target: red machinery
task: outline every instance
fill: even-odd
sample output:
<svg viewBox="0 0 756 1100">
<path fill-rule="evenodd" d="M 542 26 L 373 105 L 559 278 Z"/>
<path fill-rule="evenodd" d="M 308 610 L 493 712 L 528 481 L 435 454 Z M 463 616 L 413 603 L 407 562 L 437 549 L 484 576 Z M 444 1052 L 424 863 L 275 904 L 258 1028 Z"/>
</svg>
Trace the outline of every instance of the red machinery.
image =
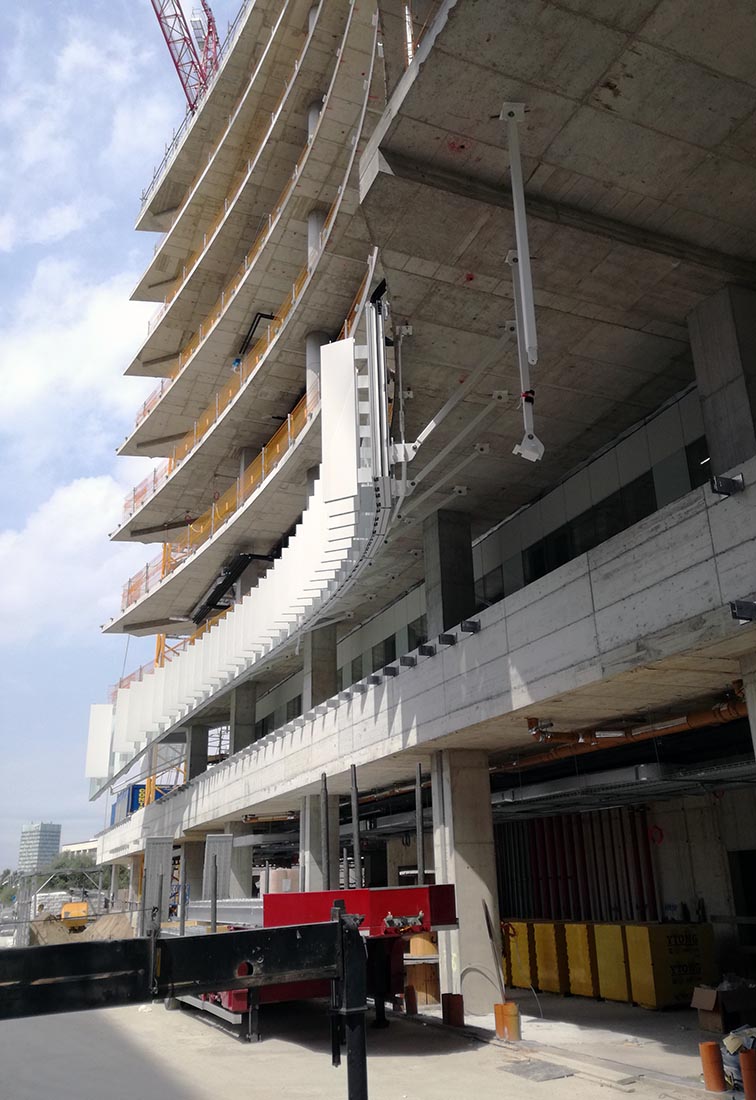
<svg viewBox="0 0 756 1100">
<path fill-rule="evenodd" d="M 265 928 L 329 922 L 334 903 L 343 899 L 348 911 L 364 917 L 360 930 L 367 943 L 368 965 L 368 991 L 375 1001 L 376 1023 L 385 1024 L 385 1001 L 404 991 L 404 955 L 406 938 L 413 934 L 458 927 L 453 884 L 406 887 L 345 889 L 312 892 L 265 894 L 263 901 L 263 924 Z M 268 986 L 257 991 L 258 1004 L 328 996 L 328 982 L 311 981 Z M 228 1013 L 243 1014 L 253 1007 L 248 989 L 208 994 L 209 999 Z"/>
</svg>

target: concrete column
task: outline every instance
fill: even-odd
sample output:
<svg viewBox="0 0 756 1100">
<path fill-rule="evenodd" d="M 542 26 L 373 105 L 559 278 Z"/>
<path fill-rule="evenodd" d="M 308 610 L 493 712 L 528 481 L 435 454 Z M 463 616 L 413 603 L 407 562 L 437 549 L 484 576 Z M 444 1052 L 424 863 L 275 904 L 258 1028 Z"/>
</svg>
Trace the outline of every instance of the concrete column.
<svg viewBox="0 0 756 1100">
<path fill-rule="evenodd" d="M 320 348 L 329 341 L 329 337 L 323 332 L 313 331 L 306 336 L 306 388 L 308 404 L 315 404 L 319 398 L 320 382 Z"/>
<path fill-rule="evenodd" d="M 182 846 L 182 859 L 186 859 L 186 882 L 189 902 L 196 901 L 202 898 L 202 891 L 205 845 L 201 840 L 196 841 L 185 839 Z"/>
<path fill-rule="evenodd" d="M 231 696 L 230 725 L 230 755 L 236 753 L 253 743 L 256 718 L 257 686 L 254 681 L 247 681 L 235 688 Z"/>
<path fill-rule="evenodd" d="M 187 765 L 186 774 L 187 782 L 206 771 L 208 762 L 208 726 L 194 724 L 186 728 L 186 740 L 187 744 L 186 757 Z"/>
<path fill-rule="evenodd" d="M 252 845 L 236 845 L 237 838 L 250 835 L 254 830 L 253 826 L 238 822 L 231 822 L 226 825 L 225 831 L 233 835 L 234 843 L 231 854 L 229 898 L 248 898 L 252 896 L 252 876 L 254 849 Z"/>
<path fill-rule="evenodd" d="M 321 841 L 321 812 L 319 795 L 308 795 L 301 799 L 300 814 L 300 872 L 303 889 L 307 891 L 315 891 L 324 889 L 325 863 Z M 339 872 L 339 796 L 328 796 L 330 880 L 332 890 L 338 888 Z"/>
<path fill-rule="evenodd" d="M 312 138 L 317 127 L 322 107 L 322 98 L 311 102 L 308 108 L 307 120 L 308 130 L 308 140 Z"/>
<path fill-rule="evenodd" d="M 499 984 L 486 927 L 483 902 L 488 905 L 495 931 L 497 958 L 501 958 L 498 900 L 488 758 L 486 752 L 471 750 L 447 750 L 433 754 L 431 764 L 433 804 L 435 882 L 455 884 L 459 930 L 439 933 L 440 976 L 442 992 L 463 993 L 466 1011 L 474 1015 L 492 1012 L 492 1005 L 500 999 Z"/>
<path fill-rule="evenodd" d="M 132 909 L 138 898 L 138 875 L 136 861 L 132 859 L 128 864 L 129 879 L 128 882 L 128 896 L 129 908 Z"/>
<path fill-rule="evenodd" d="M 320 247 L 320 237 L 325 221 L 325 213 L 319 209 L 312 209 L 308 215 L 307 226 L 307 249 L 308 267 L 312 267 L 319 251 Z M 319 360 L 319 346 L 328 341 L 325 339 L 321 339 L 318 348 L 318 362 Z M 321 337 L 324 334 L 316 334 Z"/>
<path fill-rule="evenodd" d="M 336 694 L 338 690 L 337 673 L 337 642 L 336 625 L 332 624 L 311 631 L 305 634 L 303 645 L 303 680 L 302 703 L 304 713 Z"/>
<path fill-rule="evenodd" d="M 731 285 L 724 288 L 697 306 L 688 317 L 688 323 L 696 377 L 713 475 L 731 470 L 756 453 L 756 291 Z"/>
<path fill-rule="evenodd" d="M 429 638 L 434 638 L 473 614 L 475 609 L 475 600 L 470 516 L 462 512 L 439 510 L 423 522 L 426 607 Z"/>
</svg>

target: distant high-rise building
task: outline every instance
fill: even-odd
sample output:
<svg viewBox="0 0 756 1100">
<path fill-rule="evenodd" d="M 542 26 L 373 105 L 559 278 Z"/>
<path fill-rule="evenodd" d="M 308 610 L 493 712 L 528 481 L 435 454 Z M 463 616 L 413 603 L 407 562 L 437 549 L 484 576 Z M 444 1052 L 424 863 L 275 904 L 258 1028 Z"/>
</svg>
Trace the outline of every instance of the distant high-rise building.
<svg viewBox="0 0 756 1100">
<path fill-rule="evenodd" d="M 18 869 L 23 873 L 29 873 L 37 871 L 49 865 L 60 852 L 61 824 L 39 822 L 23 826 L 21 833 L 18 863 Z"/>
</svg>

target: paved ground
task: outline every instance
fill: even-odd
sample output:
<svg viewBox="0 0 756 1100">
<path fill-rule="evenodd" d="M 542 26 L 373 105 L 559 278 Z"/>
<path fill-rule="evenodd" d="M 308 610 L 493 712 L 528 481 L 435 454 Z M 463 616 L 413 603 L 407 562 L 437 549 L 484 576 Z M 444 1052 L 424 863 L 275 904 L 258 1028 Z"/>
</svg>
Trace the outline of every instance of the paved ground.
<svg viewBox="0 0 756 1100">
<path fill-rule="evenodd" d="M 524 1049 L 543 1050 L 575 1056 L 599 1063 L 610 1062 L 618 1069 L 641 1076 L 653 1075 L 661 1079 L 669 1077 L 696 1087 L 699 1083 L 701 1071 L 698 1043 L 717 1037 L 699 1030 L 696 1010 L 682 1009 L 654 1011 L 631 1005 L 578 997 L 563 997 L 546 993 L 535 995 L 530 991 L 510 990 L 507 995 L 520 1004 Z M 470 1024 L 494 1032 L 493 1015 L 470 1019 Z M 433 1016 L 439 1016 L 441 1011 L 431 1010 Z"/>
<path fill-rule="evenodd" d="M 247 1045 L 230 1038 L 188 1011 L 167 1012 L 159 1005 L 85 1013 L 0 1024 L 0 1100 L 134 1100 L 205 1100 L 232 1097 L 236 1100 L 273 1100 L 294 1096 L 303 1100 L 346 1100 L 346 1068 L 332 1069 L 328 1049 L 327 1016 L 314 1005 L 272 1006 L 264 1010 L 265 1042 Z M 502 1095 L 511 1100 L 606 1100 L 606 1089 L 668 1097 L 676 1093 L 624 1075 L 568 1063 L 561 1056 L 487 1044 L 436 1026 L 399 1020 L 387 1030 L 368 1032 L 370 1100 L 463 1100 Z"/>
</svg>

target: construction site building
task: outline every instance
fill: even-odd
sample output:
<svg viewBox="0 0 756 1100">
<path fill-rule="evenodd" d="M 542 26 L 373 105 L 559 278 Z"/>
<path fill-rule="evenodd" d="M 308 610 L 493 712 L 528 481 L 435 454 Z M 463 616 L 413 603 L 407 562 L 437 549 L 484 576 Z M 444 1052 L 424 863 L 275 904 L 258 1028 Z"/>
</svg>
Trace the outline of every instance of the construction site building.
<svg viewBox="0 0 756 1100">
<path fill-rule="evenodd" d="M 266 866 L 303 891 L 322 888 L 326 865 L 341 884 L 396 885 L 426 879 L 455 884 L 460 928 L 439 933 L 439 990 L 463 993 L 468 1012 L 487 1012 L 498 997 L 483 902 L 492 916 L 495 945 L 522 979 L 534 955 L 542 989 L 564 983 L 560 965 L 550 974 L 542 939 L 588 928 L 599 951 L 623 957 L 671 927 L 698 952 L 673 1000 L 713 973 L 756 971 L 756 813 L 753 717 L 756 712 L 756 163 L 756 26 L 746 5 L 665 0 L 318 0 L 245 1 L 190 112 L 143 195 L 136 228 L 156 235 L 155 252 L 133 295 L 158 307 L 126 374 L 156 379 L 119 453 L 155 457 L 155 471 L 127 496 L 114 541 L 152 544 L 105 632 L 156 637 L 156 659 L 124 679 L 92 710 L 87 768 L 94 797 L 114 795 L 111 825 L 98 837 L 98 862 L 129 866 L 136 907 L 148 842 L 166 841 L 192 898 L 202 898 L 207 836 L 229 835 L 228 897 L 251 897 Z M 357 770 L 360 850 L 353 859 L 350 768 Z M 415 795 L 419 764 L 424 856 L 417 861 Z M 320 793 L 326 776 L 329 851 L 324 853 Z"/>
</svg>

